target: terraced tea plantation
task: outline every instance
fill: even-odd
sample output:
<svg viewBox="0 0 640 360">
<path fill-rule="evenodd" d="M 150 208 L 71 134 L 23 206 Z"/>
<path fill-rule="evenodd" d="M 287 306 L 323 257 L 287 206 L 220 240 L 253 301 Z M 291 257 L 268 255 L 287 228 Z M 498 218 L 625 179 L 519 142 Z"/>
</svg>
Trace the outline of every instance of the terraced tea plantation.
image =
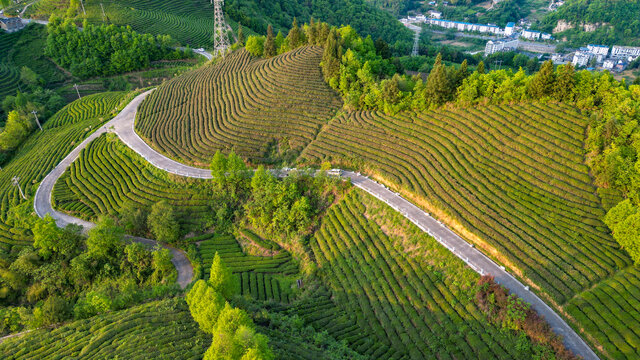
<svg viewBox="0 0 640 360">
<path fill-rule="evenodd" d="M 37 330 L 20 337 L 6 340 L 0 344 L 0 354 L 3 359 L 37 359 L 52 358 L 117 359 L 148 359 L 150 354 L 157 354 L 154 358 L 167 359 L 201 359 L 211 341 L 211 336 L 201 331 L 189 312 L 188 307 L 182 298 L 178 298 L 152 302 L 125 310 L 109 313 L 88 319 L 76 321 L 52 330 L 47 329 Z"/>
<path fill-rule="evenodd" d="M 515 269 L 518 274 L 530 279 L 558 303 L 564 303 L 574 295 L 627 266 L 631 261 L 618 247 L 600 220 L 604 213 L 585 165 L 582 144 L 586 120 L 569 107 L 558 105 L 499 106 L 432 112 L 415 116 L 407 114 L 391 117 L 373 113 L 358 112 L 334 120 L 305 151 L 303 158 L 317 162 L 327 158 L 337 163 L 358 164 L 409 194 L 421 204 L 442 209 L 442 216 L 450 218 L 480 238 L 478 245 Z"/>
<path fill-rule="evenodd" d="M 89 22 L 102 24 L 103 20 L 102 11 L 100 4 L 102 3 L 109 22 L 120 26 L 130 26 L 135 30 L 142 33 L 149 33 L 155 35 L 163 35 L 167 34 L 184 45 L 189 45 L 193 47 L 213 47 L 212 39 L 214 26 L 213 5 L 207 1 L 188 0 L 184 1 L 172 0 L 161 1 L 157 0 L 135 0 L 115 1 L 111 0 L 105 1 L 90 0 L 85 2 Z M 235 31 L 237 27 L 236 23 L 227 18 L 227 22 Z M 252 32 L 245 28 L 245 34 Z"/>
<path fill-rule="evenodd" d="M 322 49 L 318 47 L 304 47 L 267 60 L 255 58 L 244 50 L 237 51 L 218 64 L 204 67 L 167 82 L 161 86 L 144 101 L 140 108 L 136 124 L 136 131 L 159 151 L 182 162 L 207 166 L 217 149 L 233 150 L 253 162 L 271 162 L 290 158 L 292 162 L 299 151 L 313 139 L 321 126 L 327 122 L 341 106 L 339 98 L 325 83 L 318 65 L 322 56 Z"/>
<path fill-rule="evenodd" d="M 274 300 L 279 302 L 288 303 L 292 298 L 291 285 L 295 281 L 290 275 L 298 274 L 298 266 L 292 259 L 290 254 L 283 250 L 273 256 L 252 256 L 245 253 L 236 239 L 229 235 L 222 235 L 206 234 L 189 240 L 198 243 L 199 254 L 202 261 L 205 278 L 208 278 L 213 258 L 217 251 L 227 267 L 234 273 L 237 283 L 237 288 L 242 295 L 250 296 L 259 300 Z"/>
<path fill-rule="evenodd" d="M 23 203 L 16 187 L 12 186 L 11 179 L 15 176 L 19 177 L 22 188 L 27 196 L 33 196 L 40 182 L 52 168 L 56 166 L 61 160 L 87 136 L 100 125 L 115 115 L 114 109 L 120 109 L 134 96 L 123 93 L 105 93 L 84 98 L 80 107 L 73 102 L 61 110 L 42 126 L 45 131 L 35 133 L 18 149 L 16 155 L 0 172 L 0 256 L 6 256 L 10 251 L 17 252 L 24 245 L 30 243 L 24 229 L 7 224 L 7 215 L 10 207 Z"/>
<path fill-rule="evenodd" d="M 13 47 L 19 38 L 20 34 L 18 33 L 7 33 L 3 31 L 0 34 L 0 98 L 3 98 L 8 95 L 15 95 L 16 90 L 18 89 L 19 79 L 19 68 L 10 64 L 9 63 L 9 52 Z"/>
<path fill-rule="evenodd" d="M 385 216 L 393 210 L 359 191 L 352 191 L 346 198 L 329 210 L 311 244 L 322 277 L 331 290 L 334 303 L 344 311 L 357 319 L 356 331 L 346 337 L 354 349 L 374 359 L 409 358 L 416 359 L 447 358 L 469 359 L 476 358 L 511 359 L 532 357 L 530 350 L 519 350 L 512 346 L 514 336 L 491 325 L 473 302 L 473 285 L 479 276 L 431 238 L 399 216 L 392 222 Z M 421 256 L 412 256 L 411 251 L 422 247 Z M 324 307 L 319 307 L 311 312 L 322 312 Z M 337 330 L 336 337 L 343 338 Z"/>
<path fill-rule="evenodd" d="M 640 320 L 640 269 L 636 267 L 631 267 L 622 271 L 611 278 L 602 282 L 592 289 L 581 293 L 570 301 L 566 308 L 570 315 L 576 319 L 598 342 L 604 346 L 605 350 L 613 359 L 637 359 L 640 354 L 640 330 L 637 325 Z"/>
<path fill-rule="evenodd" d="M 353 166 L 371 174 L 404 193 L 415 202 L 456 226 L 456 230 L 503 263 L 560 306 L 568 305 L 569 312 L 575 315 L 576 327 L 583 328 L 614 354 L 621 352 L 633 357 L 640 355 L 636 332 L 618 322 L 607 325 L 598 316 L 599 310 L 588 292 L 573 300 L 576 295 L 608 278 L 632 262 L 613 240 L 601 220 L 604 210 L 584 164 L 583 141 L 587 120 L 570 107 L 556 104 L 531 104 L 527 105 L 491 106 L 389 116 L 377 113 L 357 112 L 334 119 L 305 150 L 301 157 L 302 161 L 317 163 L 329 159 L 334 165 Z M 617 287 L 617 293 L 630 303 L 618 316 L 629 318 L 638 313 L 640 294 L 631 287 Z M 600 291 L 598 286 L 594 291 L 605 306 L 617 308 L 618 294 Z M 606 331 L 608 325 L 617 331 Z M 599 326 L 589 326 L 594 320 Z"/>
<path fill-rule="evenodd" d="M 74 216 L 94 221 L 100 214 L 116 213 L 126 201 L 131 201 L 140 205 L 149 207 L 159 201 L 166 200 L 174 206 L 182 224 L 197 224 L 211 212 L 211 205 L 214 200 L 208 193 L 203 181 L 192 179 L 180 178 L 179 182 L 172 180 L 168 174 L 152 166 L 120 141 L 115 135 L 107 134 L 98 138 L 82 151 L 80 156 L 62 176 L 54 187 L 53 200 L 55 207 Z"/>
</svg>

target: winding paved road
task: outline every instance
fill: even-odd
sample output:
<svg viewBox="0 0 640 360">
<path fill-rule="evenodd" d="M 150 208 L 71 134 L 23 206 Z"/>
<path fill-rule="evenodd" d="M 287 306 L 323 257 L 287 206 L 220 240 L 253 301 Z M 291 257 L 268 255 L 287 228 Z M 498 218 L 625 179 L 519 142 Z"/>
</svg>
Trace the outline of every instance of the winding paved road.
<svg viewBox="0 0 640 360">
<path fill-rule="evenodd" d="M 532 305 L 537 312 L 544 317 L 556 333 L 563 336 L 566 347 L 587 360 L 598 359 L 598 357 L 582 339 L 562 318 L 527 287 L 511 275 L 501 266 L 496 263 L 437 220 L 396 193 L 389 190 L 384 186 L 358 173 L 343 170 L 342 176 L 351 180 L 352 184 L 386 203 L 395 210 L 399 212 L 446 247 L 478 273 L 494 275 L 496 281 Z M 64 171 L 77 157 L 82 149 L 91 141 L 109 129 L 113 129 L 123 142 L 153 165 L 167 172 L 183 176 L 206 179 L 212 177 L 209 170 L 189 166 L 170 159 L 154 150 L 141 139 L 134 131 L 136 108 L 153 89 L 138 96 L 115 118 L 99 129 L 76 148 L 43 180 L 36 194 L 34 205 L 37 215 L 42 216 L 51 213 L 60 227 L 72 222 L 90 228 L 93 224 L 53 210 L 51 204 L 51 192 L 56 181 Z M 178 269 L 179 275 L 184 280 L 187 275 L 181 268 L 188 268 L 190 272 L 188 278 L 190 282 L 192 271 L 190 265 L 184 254 L 172 248 L 174 252 L 174 263 Z M 153 240 L 134 238 L 134 241 L 155 243 Z M 180 264 L 180 254 L 186 263 Z"/>
<path fill-rule="evenodd" d="M 53 209 L 51 200 L 51 196 L 54 185 L 64 172 L 79 155 L 81 151 L 92 141 L 101 135 L 105 133 L 116 124 L 127 121 L 129 118 L 134 119 L 138 106 L 151 91 L 148 91 L 135 98 L 113 119 L 98 129 L 88 137 L 77 147 L 66 156 L 41 182 L 36 192 L 34 200 L 34 207 L 36 214 L 40 217 L 50 214 L 55 220 L 59 227 L 64 227 L 69 224 L 74 224 L 82 226 L 86 231 L 94 227 L 94 223 L 59 212 Z M 191 264 L 183 251 L 169 246 L 160 244 L 154 240 L 136 237 L 128 236 L 129 240 L 151 246 L 158 245 L 171 251 L 172 255 L 172 262 L 176 268 L 178 274 L 177 281 L 183 290 L 191 281 L 193 277 L 193 269 Z"/>
</svg>

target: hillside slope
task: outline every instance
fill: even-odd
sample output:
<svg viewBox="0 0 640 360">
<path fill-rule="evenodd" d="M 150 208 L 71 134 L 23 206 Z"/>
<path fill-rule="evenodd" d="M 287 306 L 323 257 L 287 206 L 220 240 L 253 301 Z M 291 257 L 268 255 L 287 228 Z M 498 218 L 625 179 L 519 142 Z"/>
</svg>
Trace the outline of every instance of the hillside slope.
<svg viewBox="0 0 640 360">
<path fill-rule="evenodd" d="M 96 128 L 115 114 L 118 108 L 125 105 L 131 98 L 124 93 L 104 93 L 87 96 L 66 106 L 48 120 L 43 126 L 44 131 L 35 131 L 16 152 L 11 161 L 5 165 L 0 173 L 0 257 L 4 257 L 9 253 L 17 254 L 22 246 L 30 243 L 28 231 L 13 223 L 9 217 L 9 211 L 12 207 L 25 203 L 20 197 L 19 191 L 12 183 L 12 178 L 17 177 L 27 197 L 34 195 L 41 180 L 74 148 Z"/>
<path fill-rule="evenodd" d="M 324 82 L 319 66 L 323 50 L 318 47 L 303 47 L 267 60 L 255 58 L 244 50 L 237 51 L 218 64 L 206 66 L 167 82 L 147 98 L 141 106 L 136 123 L 136 131 L 149 143 L 161 152 L 182 162 L 207 166 L 217 149 L 234 151 L 253 162 L 268 162 L 294 159 L 299 151 L 313 139 L 321 126 L 327 122 L 341 106 L 339 98 Z"/>
<path fill-rule="evenodd" d="M 630 322 L 600 319 L 601 303 L 614 306 L 617 294 L 609 292 L 594 291 L 601 299 L 594 302 L 593 295 L 581 293 L 630 265 L 631 260 L 612 238 L 601 220 L 604 212 L 584 161 L 583 141 L 587 120 L 569 106 L 558 104 L 526 104 L 440 110 L 421 114 L 401 114 L 394 116 L 368 112 L 355 112 L 334 119 L 303 152 L 301 160 L 309 164 L 329 160 L 335 165 L 357 167 L 405 194 L 415 202 L 440 217 L 505 265 L 561 307 L 568 305 L 569 313 L 580 327 L 585 326 L 591 340 L 596 336 L 609 355 L 618 354 L 631 358 L 638 355 L 637 334 Z M 632 317 L 639 309 L 635 287 L 617 287 L 631 303 L 622 307 L 622 313 Z M 618 275 L 635 284 L 634 271 Z M 572 299 L 577 295 L 584 296 L 583 300 Z M 601 328 L 612 329 L 601 333 Z"/>
</svg>

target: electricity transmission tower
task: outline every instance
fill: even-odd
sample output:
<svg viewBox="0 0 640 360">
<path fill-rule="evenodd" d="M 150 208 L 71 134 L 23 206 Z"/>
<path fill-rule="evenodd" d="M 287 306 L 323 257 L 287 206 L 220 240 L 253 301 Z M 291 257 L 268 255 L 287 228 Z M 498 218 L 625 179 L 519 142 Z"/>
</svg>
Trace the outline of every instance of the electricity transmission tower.
<svg viewBox="0 0 640 360">
<path fill-rule="evenodd" d="M 215 14 L 214 21 L 214 56 L 224 56 L 229 48 L 230 44 L 227 32 L 227 26 L 225 21 L 224 14 L 222 8 L 224 4 L 224 0 L 212 0 L 214 5 L 214 10 Z"/>
</svg>

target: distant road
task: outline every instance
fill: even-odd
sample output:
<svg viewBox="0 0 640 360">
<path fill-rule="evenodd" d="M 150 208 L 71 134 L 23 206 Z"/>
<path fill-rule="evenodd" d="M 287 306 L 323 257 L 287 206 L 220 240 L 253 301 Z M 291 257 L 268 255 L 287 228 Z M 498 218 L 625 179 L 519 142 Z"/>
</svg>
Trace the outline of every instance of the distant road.
<svg viewBox="0 0 640 360">
<path fill-rule="evenodd" d="M 533 309 L 545 318 L 555 332 L 563 337 L 566 347 L 586 360 L 598 359 L 598 357 L 574 330 L 549 306 L 526 286 L 507 272 L 504 267 L 497 264 L 429 214 L 384 186 L 359 173 L 343 171 L 342 176 L 351 180 L 352 184 L 384 202 L 438 241 L 455 255 L 464 261 L 474 270 L 482 275 L 491 274 L 497 282 L 516 294 L 531 305 Z M 51 206 L 51 192 L 56 181 L 64 171 L 77 157 L 81 149 L 108 129 L 112 129 L 124 143 L 154 166 L 167 172 L 183 176 L 204 179 L 211 178 L 210 170 L 189 166 L 170 159 L 154 150 L 135 133 L 134 126 L 136 110 L 142 101 L 153 89 L 138 96 L 117 116 L 89 137 L 75 149 L 43 180 L 35 195 L 34 206 L 39 217 L 50 212 L 59 224 L 76 223 L 94 226 L 92 224 L 55 211 Z"/>
</svg>

